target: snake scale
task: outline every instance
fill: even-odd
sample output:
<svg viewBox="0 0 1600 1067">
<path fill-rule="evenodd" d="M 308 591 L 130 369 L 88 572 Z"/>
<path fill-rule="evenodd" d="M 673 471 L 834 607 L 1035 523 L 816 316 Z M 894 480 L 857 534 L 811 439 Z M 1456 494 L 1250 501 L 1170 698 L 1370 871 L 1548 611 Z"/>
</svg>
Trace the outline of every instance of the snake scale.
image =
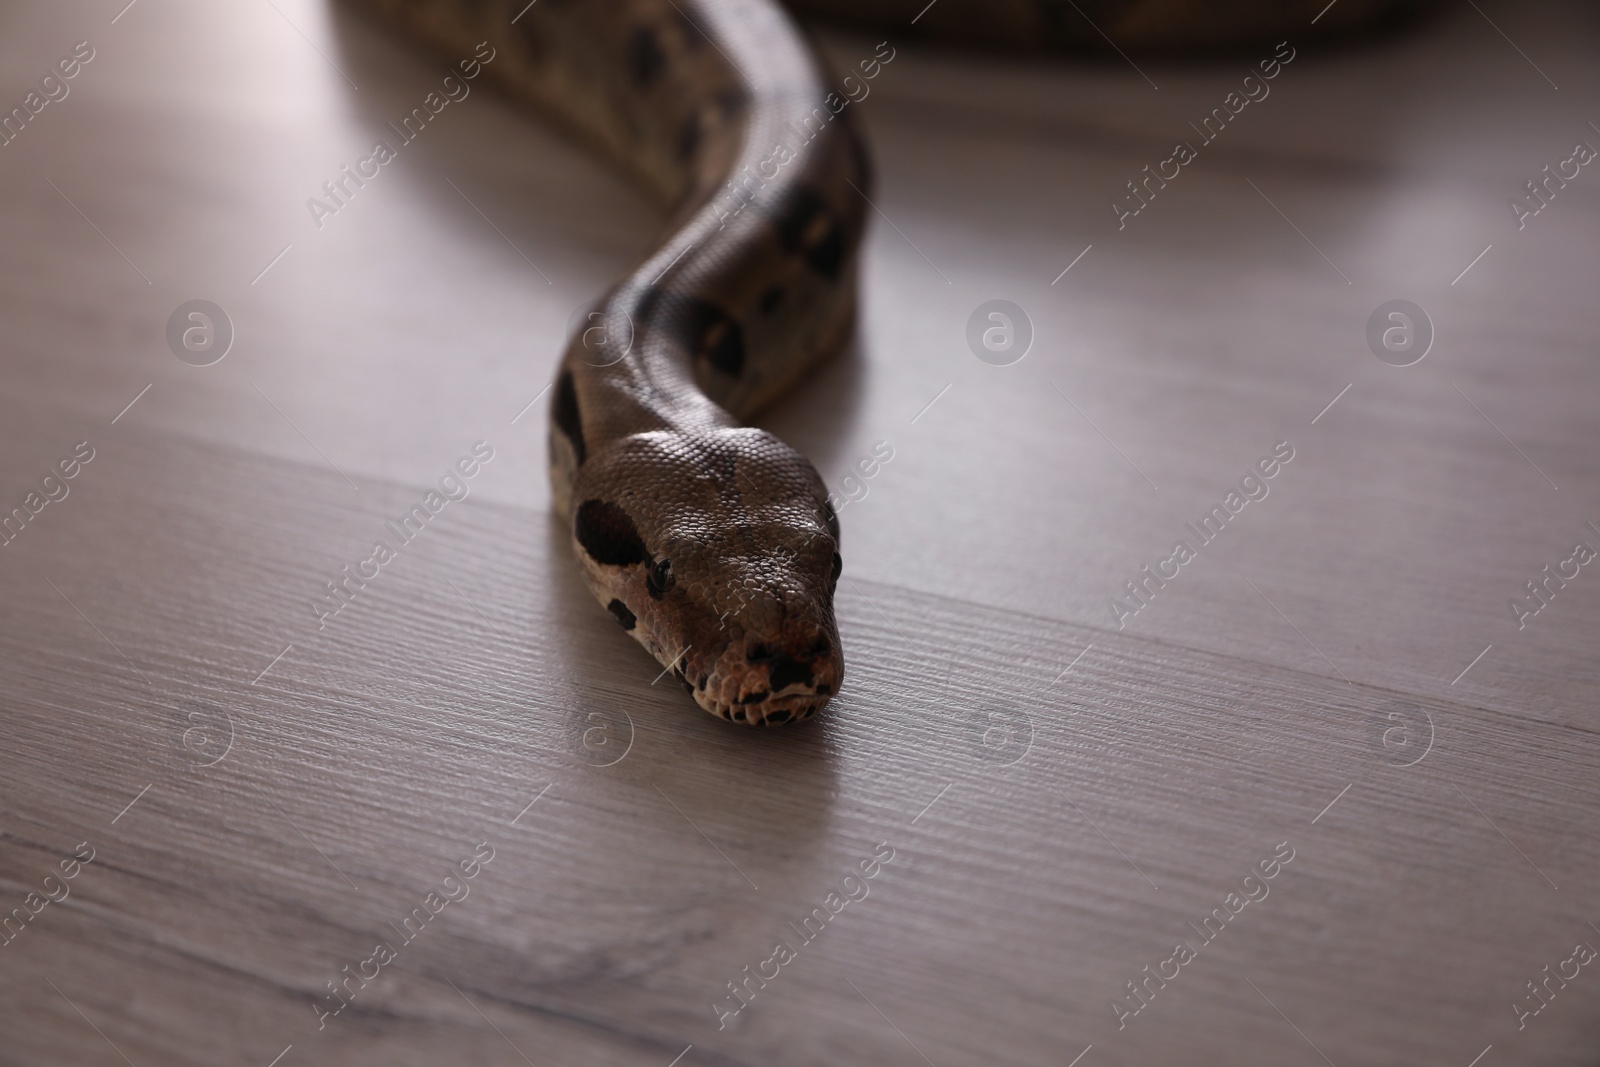
<svg viewBox="0 0 1600 1067">
<path fill-rule="evenodd" d="M 569 526 L 581 571 L 602 605 L 713 715 L 748 725 L 776 725 L 811 718 L 840 690 L 845 665 L 832 602 L 842 566 L 839 525 L 821 479 L 806 458 L 768 432 L 741 425 L 841 346 L 853 328 L 858 257 L 872 184 L 868 155 L 841 86 L 785 8 L 763 0 L 351 0 L 447 59 L 469 56 L 484 41 L 495 50 L 486 72 L 504 91 L 538 108 L 634 175 L 670 211 L 663 241 L 610 291 L 567 347 L 551 390 L 549 457 L 554 506 Z M 871 27 L 897 42 L 925 34 L 1009 49 L 1186 51 L 1349 34 L 1418 5 L 1408 0 L 1080 0 L 807 0 L 789 6 Z"/>
</svg>

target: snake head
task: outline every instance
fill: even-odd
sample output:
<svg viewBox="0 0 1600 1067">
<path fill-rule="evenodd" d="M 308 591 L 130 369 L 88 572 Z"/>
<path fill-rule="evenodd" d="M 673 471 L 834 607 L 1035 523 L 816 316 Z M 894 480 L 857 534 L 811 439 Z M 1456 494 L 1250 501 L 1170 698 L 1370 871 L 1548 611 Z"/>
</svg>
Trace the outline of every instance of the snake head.
<svg viewBox="0 0 1600 1067">
<path fill-rule="evenodd" d="M 808 461 L 769 433 L 748 427 L 697 431 L 655 431 L 631 435 L 588 457 L 574 481 L 573 538 L 585 576 L 599 600 L 685 687 L 703 709 L 722 718 L 751 725 L 777 725 L 814 716 L 841 687 L 843 660 L 833 608 L 833 593 L 840 571 L 837 520 L 826 501 L 825 487 Z"/>
</svg>

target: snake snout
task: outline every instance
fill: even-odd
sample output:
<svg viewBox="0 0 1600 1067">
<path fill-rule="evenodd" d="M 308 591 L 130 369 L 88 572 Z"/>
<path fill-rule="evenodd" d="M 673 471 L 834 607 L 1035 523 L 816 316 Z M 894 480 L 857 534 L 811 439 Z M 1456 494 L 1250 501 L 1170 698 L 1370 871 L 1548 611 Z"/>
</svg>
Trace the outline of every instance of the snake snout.
<svg viewBox="0 0 1600 1067">
<path fill-rule="evenodd" d="M 819 628 L 812 632 L 785 635 L 783 640 L 762 640 L 750 637 L 729 648 L 722 658 L 720 686 L 709 687 L 706 695 L 713 704 L 706 709 L 733 721 L 751 725 L 778 725 L 815 716 L 838 689 L 844 672 L 835 637 Z"/>
</svg>

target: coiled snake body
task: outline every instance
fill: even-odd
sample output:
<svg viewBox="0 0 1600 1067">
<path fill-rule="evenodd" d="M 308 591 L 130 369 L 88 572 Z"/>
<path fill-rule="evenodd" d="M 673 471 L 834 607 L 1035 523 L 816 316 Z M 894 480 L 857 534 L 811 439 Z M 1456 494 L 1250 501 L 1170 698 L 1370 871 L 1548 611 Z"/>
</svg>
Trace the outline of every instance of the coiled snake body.
<svg viewBox="0 0 1600 1067">
<path fill-rule="evenodd" d="M 552 389 L 549 454 L 554 505 L 571 526 L 575 554 L 591 589 L 614 617 L 680 681 L 704 710 L 736 722 L 769 726 L 812 717 L 840 689 L 844 665 L 832 600 L 840 572 L 839 527 L 821 480 L 807 459 L 770 434 L 739 422 L 781 394 L 845 340 L 854 320 L 856 265 L 871 185 L 869 161 L 842 92 L 784 9 L 767 0 L 356 0 L 451 59 L 468 56 L 484 41 L 496 51 L 488 72 L 504 89 L 555 116 L 628 169 L 673 210 L 664 242 L 613 289 L 566 350 Z M 1074 19 L 1054 0 L 946 0 L 920 27 L 1003 45 L 1097 47 L 1114 35 L 1127 47 L 1168 48 L 1248 40 L 1306 24 L 1321 2 L 1238 0 L 1083 0 Z M 813 8 L 911 32 L 913 9 L 889 0 L 807 0 Z M 1390 0 L 1348 0 L 1331 9 L 1320 34 L 1358 26 L 1395 6 Z"/>
</svg>

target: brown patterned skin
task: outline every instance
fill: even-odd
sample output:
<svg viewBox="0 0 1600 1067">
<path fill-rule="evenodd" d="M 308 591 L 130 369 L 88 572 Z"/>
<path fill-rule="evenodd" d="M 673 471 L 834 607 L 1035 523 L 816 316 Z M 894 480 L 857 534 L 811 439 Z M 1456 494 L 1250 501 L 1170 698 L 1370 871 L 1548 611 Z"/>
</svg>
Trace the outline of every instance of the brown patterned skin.
<svg viewBox="0 0 1600 1067">
<path fill-rule="evenodd" d="M 362 0 L 451 58 L 470 57 L 484 40 L 496 51 L 482 73 L 558 118 L 634 173 L 673 210 L 666 238 L 601 302 L 592 326 L 571 339 L 552 390 L 550 465 L 555 508 L 572 524 L 574 553 L 595 596 L 712 714 L 754 726 L 811 718 L 840 689 L 844 669 L 832 598 L 840 567 L 839 532 L 821 480 L 807 459 L 768 433 L 740 426 L 740 420 L 779 396 L 844 341 L 853 325 L 857 256 L 870 187 L 865 152 L 829 76 L 785 11 L 767 0 L 541 0 L 511 21 L 527 0 Z"/>
<path fill-rule="evenodd" d="M 832 603 L 841 565 L 838 524 L 811 463 L 776 438 L 738 422 L 783 393 L 841 344 L 853 326 L 857 256 L 870 192 L 867 158 L 842 93 L 784 10 L 769 0 L 352 0 L 454 61 L 494 50 L 481 71 L 507 92 L 539 107 L 623 166 L 672 209 L 666 235 L 654 252 L 615 286 L 566 350 L 552 390 L 550 472 L 556 509 L 571 525 L 575 555 L 597 600 L 712 714 L 750 725 L 774 725 L 813 717 L 841 687 L 844 663 Z M 1009 45 L 1098 44 L 1098 30 L 1069 20 L 1056 0 L 946 0 L 910 26 L 924 0 L 803 0 L 803 7 L 885 23 Z M 1308 25 L 1322 0 L 1080 0 L 1131 48 L 1190 39 L 1213 45 Z M 1329 26 L 1394 5 L 1376 0 L 1343 0 Z"/>
</svg>

